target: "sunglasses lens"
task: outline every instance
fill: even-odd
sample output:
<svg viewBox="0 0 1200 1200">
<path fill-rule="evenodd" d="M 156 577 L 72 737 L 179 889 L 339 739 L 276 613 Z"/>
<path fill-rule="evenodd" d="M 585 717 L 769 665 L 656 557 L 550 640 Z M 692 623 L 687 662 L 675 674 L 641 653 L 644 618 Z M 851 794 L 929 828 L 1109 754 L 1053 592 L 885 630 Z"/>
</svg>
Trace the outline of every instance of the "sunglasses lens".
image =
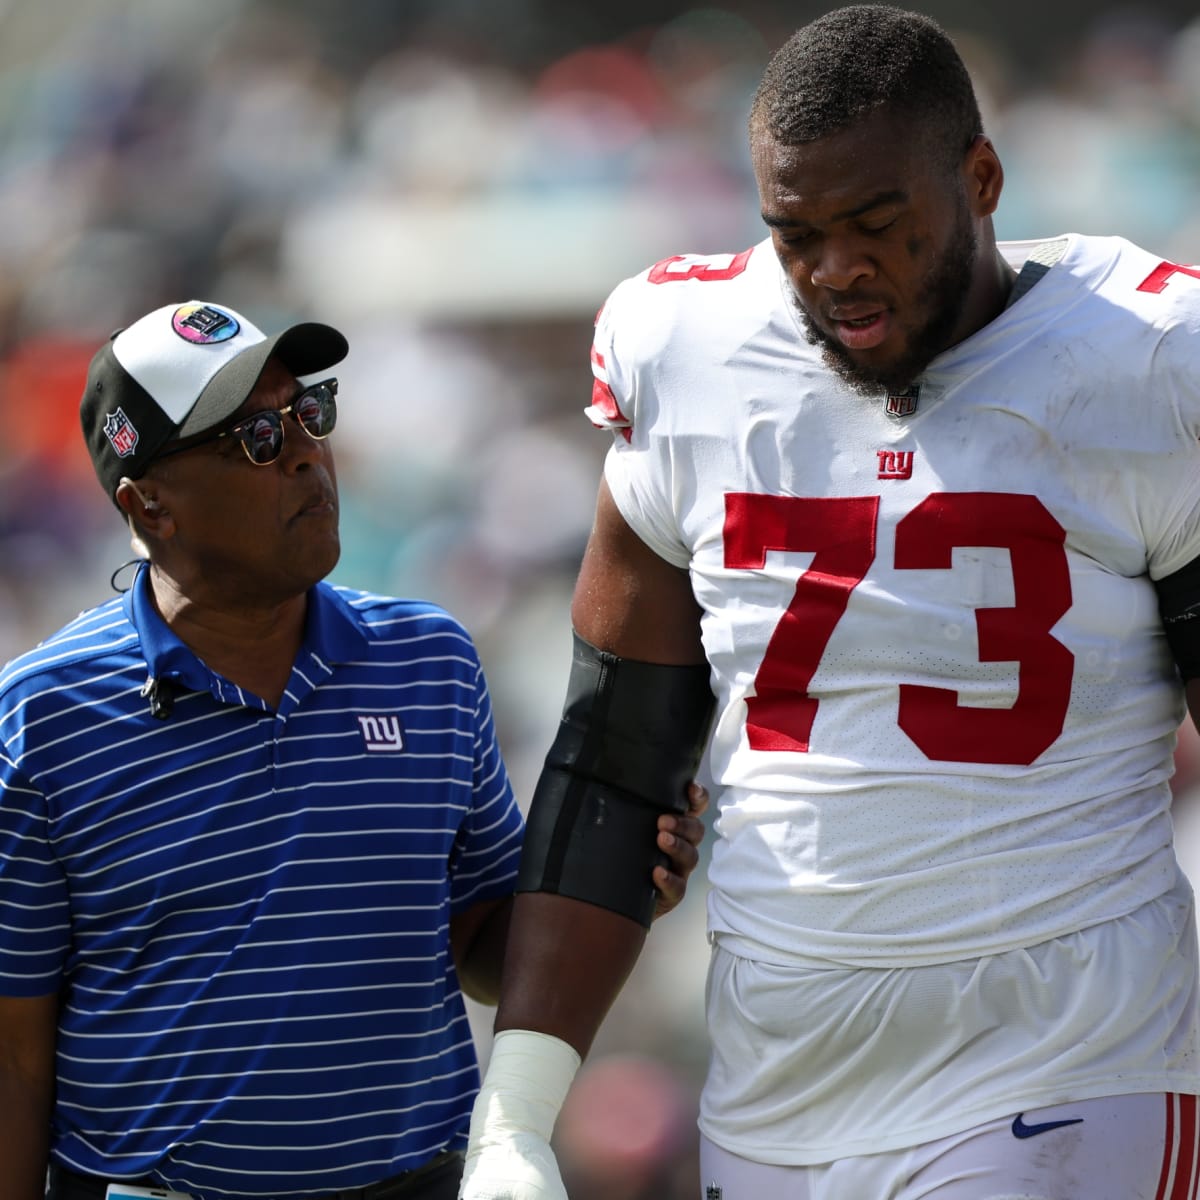
<svg viewBox="0 0 1200 1200">
<path fill-rule="evenodd" d="M 313 386 L 301 393 L 292 404 L 282 411 L 266 410 L 252 415 L 228 432 L 240 442 L 251 462 L 257 465 L 269 465 L 281 455 L 284 439 L 284 413 L 290 412 L 309 436 L 315 440 L 324 439 L 331 433 L 336 423 L 335 383 L 322 383 Z"/>
<path fill-rule="evenodd" d="M 258 465 L 266 465 L 277 459 L 282 449 L 283 435 L 282 419 L 278 413 L 270 410 L 257 414 L 238 429 L 238 436 L 250 460 Z"/>
<path fill-rule="evenodd" d="M 331 433 L 336 423 L 336 400 L 332 390 L 327 384 L 319 384 L 302 394 L 294 405 L 294 411 L 296 418 L 308 434 L 315 439 L 323 439 Z"/>
</svg>

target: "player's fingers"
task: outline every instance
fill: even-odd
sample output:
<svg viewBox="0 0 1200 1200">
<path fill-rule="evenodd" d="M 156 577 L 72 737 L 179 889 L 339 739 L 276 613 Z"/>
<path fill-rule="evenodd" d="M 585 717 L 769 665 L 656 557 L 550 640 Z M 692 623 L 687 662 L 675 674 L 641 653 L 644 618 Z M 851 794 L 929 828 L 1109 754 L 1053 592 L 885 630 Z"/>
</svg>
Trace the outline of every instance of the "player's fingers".
<svg viewBox="0 0 1200 1200">
<path fill-rule="evenodd" d="M 654 867 L 653 879 L 657 894 L 655 914 L 656 918 L 669 912 L 681 902 L 686 892 L 686 881 L 684 877 L 675 874 L 665 867 Z"/>
<path fill-rule="evenodd" d="M 689 805 L 689 813 L 697 817 L 703 815 L 708 806 L 709 796 L 705 787 L 697 781 L 692 781 L 688 786 L 687 792 Z"/>
</svg>

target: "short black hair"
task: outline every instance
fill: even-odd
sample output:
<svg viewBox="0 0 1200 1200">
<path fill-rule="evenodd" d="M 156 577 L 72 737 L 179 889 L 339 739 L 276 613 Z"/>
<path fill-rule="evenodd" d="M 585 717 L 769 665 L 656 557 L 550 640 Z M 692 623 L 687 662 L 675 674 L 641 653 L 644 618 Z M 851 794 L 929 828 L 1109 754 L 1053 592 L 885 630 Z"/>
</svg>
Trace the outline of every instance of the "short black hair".
<svg viewBox="0 0 1200 1200">
<path fill-rule="evenodd" d="M 886 5 L 853 5 L 835 10 L 799 29 L 770 59 L 755 96 L 750 117 L 751 132 L 760 127 L 783 145 L 797 145 L 823 138 L 883 111 L 913 117 L 933 139 L 949 165 L 957 166 L 983 125 L 970 75 L 951 39 L 936 22 L 922 14 Z"/>
</svg>

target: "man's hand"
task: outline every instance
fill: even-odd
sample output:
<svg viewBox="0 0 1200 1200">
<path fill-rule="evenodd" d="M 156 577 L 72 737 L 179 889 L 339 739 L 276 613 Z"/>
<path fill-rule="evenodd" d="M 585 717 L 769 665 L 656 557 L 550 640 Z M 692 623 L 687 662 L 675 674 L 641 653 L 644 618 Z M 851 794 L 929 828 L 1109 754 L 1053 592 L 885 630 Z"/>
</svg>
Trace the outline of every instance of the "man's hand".
<svg viewBox="0 0 1200 1200">
<path fill-rule="evenodd" d="M 700 818 L 708 807 L 708 793 L 702 785 L 693 781 L 688 788 L 688 812 L 684 814 L 663 814 L 658 819 L 657 845 L 670 859 L 670 865 L 654 867 L 653 881 L 658 893 L 655 914 L 656 919 L 668 913 L 682 901 L 686 892 L 687 881 L 699 862 L 699 847 L 706 829 Z"/>
</svg>

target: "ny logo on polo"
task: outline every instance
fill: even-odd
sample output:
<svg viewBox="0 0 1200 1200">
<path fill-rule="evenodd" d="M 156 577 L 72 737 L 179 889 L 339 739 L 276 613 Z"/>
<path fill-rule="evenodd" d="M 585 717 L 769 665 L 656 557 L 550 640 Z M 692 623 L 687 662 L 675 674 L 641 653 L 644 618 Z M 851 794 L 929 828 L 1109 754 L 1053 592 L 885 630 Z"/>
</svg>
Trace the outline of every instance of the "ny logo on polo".
<svg viewBox="0 0 1200 1200">
<path fill-rule="evenodd" d="M 357 720 L 363 735 L 364 745 L 367 752 L 399 752 L 405 749 L 404 731 L 399 717 L 393 714 L 387 715 L 358 715 Z"/>
<path fill-rule="evenodd" d="M 914 451 L 897 451 L 882 449 L 876 451 L 878 458 L 878 478 L 905 480 L 911 478 L 913 467 Z"/>
</svg>

